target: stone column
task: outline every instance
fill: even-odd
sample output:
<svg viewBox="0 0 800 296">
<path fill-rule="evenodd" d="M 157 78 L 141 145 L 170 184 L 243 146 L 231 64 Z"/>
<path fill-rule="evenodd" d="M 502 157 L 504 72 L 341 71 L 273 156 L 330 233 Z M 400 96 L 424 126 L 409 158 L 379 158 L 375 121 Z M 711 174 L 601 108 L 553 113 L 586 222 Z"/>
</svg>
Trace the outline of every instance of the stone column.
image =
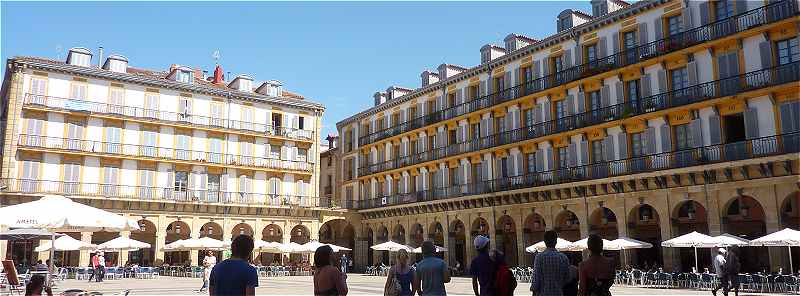
<svg viewBox="0 0 800 296">
<path fill-rule="evenodd" d="M 517 262 L 517 266 L 526 266 L 530 263 L 524 261 L 526 258 L 525 253 L 525 248 L 524 225 L 525 221 L 524 214 L 520 210 L 519 219 L 515 222 L 516 230 L 515 228 L 516 238 L 516 244 L 517 258 L 518 256 Z"/>
<path fill-rule="evenodd" d="M 708 202 L 701 202 L 707 211 L 707 218 L 709 230 L 709 235 L 714 236 L 720 235 L 724 232 L 722 223 L 721 222 L 721 210 L 719 207 L 719 192 L 715 190 L 713 191 L 707 190 L 708 185 L 703 185 L 703 193 L 704 198 Z"/>
<path fill-rule="evenodd" d="M 79 252 L 79 266 L 88 266 L 90 262 L 89 250 L 82 250 L 80 251 Z M 91 243 L 92 239 L 92 232 L 81 232 L 81 241 L 85 243 Z"/>
<path fill-rule="evenodd" d="M 473 241 L 475 237 L 472 234 L 472 223 L 473 215 L 469 212 L 466 217 L 466 220 L 461 220 L 464 224 L 465 232 L 465 256 L 463 264 L 467 270 L 468 270 L 472 260 L 476 254 L 476 251 L 474 247 Z"/>
<path fill-rule="evenodd" d="M 190 261 L 192 266 L 198 266 L 199 264 L 198 256 L 199 252 L 198 250 L 190 250 Z M 190 232 L 190 237 L 193 239 L 198 239 L 200 235 L 199 231 L 199 227 L 195 228 L 193 228 L 191 234 Z"/>
<path fill-rule="evenodd" d="M 129 251 L 119 251 L 118 254 L 118 258 L 117 262 L 118 266 L 123 266 L 128 262 L 129 258 Z M 120 237 L 129 238 L 131 233 L 130 231 L 124 231 L 120 232 Z"/>
<path fill-rule="evenodd" d="M 164 247 L 166 243 L 166 231 L 161 229 L 156 232 L 155 251 L 155 256 L 154 266 L 158 266 L 164 263 L 165 254 Z"/>
<path fill-rule="evenodd" d="M 660 228 L 661 236 L 662 241 L 667 239 L 672 238 L 672 230 L 670 218 L 670 209 L 668 201 L 664 196 L 659 196 L 664 199 L 664 204 L 656 204 L 652 205 L 658 213 L 659 217 Z M 665 248 L 661 247 L 664 270 L 667 271 L 672 271 L 674 268 L 674 248 Z"/>
</svg>

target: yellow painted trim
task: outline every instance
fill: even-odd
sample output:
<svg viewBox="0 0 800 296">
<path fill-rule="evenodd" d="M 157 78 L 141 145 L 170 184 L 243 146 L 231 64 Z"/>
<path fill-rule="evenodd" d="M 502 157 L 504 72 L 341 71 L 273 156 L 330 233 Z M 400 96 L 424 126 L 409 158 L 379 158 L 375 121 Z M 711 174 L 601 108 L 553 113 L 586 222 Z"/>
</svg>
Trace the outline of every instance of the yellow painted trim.
<svg viewBox="0 0 800 296">
<path fill-rule="evenodd" d="M 587 131 L 587 139 L 590 141 L 596 140 L 600 140 L 604 138 L 606 136 L 605 129 L 595 129 Z"/>
<path fill-rule="evenodd" d="M 668 120 L 670 125 L 679 125 L 689 123 L 691 120 L 691 118 L 689 110 L 678 110 L 680 111 L 673 112 L 668 114 Z"/>
<path fill-rule="evenodd" d="M 735 100 L 729 100 L 721 103 L 717 105 L 719 114 L 722 116 L 726 116 L 728 115 L 741 113 L 745 111 L 746 107 L 745 100 L 741 99 Z"/>
</svg>

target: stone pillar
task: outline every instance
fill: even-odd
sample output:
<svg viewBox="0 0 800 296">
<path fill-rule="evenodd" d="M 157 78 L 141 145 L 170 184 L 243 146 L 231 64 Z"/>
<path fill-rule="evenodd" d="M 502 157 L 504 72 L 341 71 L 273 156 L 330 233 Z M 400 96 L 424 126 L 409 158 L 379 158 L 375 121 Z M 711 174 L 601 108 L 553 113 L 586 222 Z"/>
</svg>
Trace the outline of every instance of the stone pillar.
<svg viewBox="0 0 800 296">
<path fill-rule="evenodd" d="M 473 242 L 475 237 L 472 233 L 472 223 L 473 215 L 468 213 L 465 220 L 463 220 L 465 231 L 465 256 L 463 264 L 466 270 L 468 270 L 472 260 L 476 254 L 476 250 L 475 250 Z"/>
<path fill-rule="evenodd" d="M 190 250 L 189 257 L 191 264 L 191 266 L 198 266 L 199 264 L 198 256 L 199 252 L 198 250 Z M 200 234 L 200 232 L 199 227 L 194 227 L 193 226 L 191 234 L 190 232 L 190 238 L 195 239 L 199 238 Z"/>
<path fill-rule="evenodd" d="M 155 251 L 155 256 L 154 266 L 158 266 L 164 263 L 165 255 L 164 251 L 164 247 L 166 243 L 166 230 L 160 229 L 156 232 Z"/>
<path fill-rule="evenodd" d="M 129 258 L 129 251 L 119 251 L 118 254 L 117 265 L 119 266 L 123 266 L 128 262 Z M 129 238 L 131 233 L 130 231 L 124 231 L 120 232 L 120 237 Z"/>
<path fill-rule="evenodd" d="M 526 266 L 530 263 L 525 262 L 526 257 L 525 254 L 524 228 L 524 215 L 521 213 L 519 214 L 520 219 L 515 222 L 516 230 L 515 228 L 516 240 L 517 262 L 517 266 Z"/>
<path fill-rule="evenodd" d="M 454 266 L 456 259 L 455 250 L 456 242 L 455 234 L 450 232 L 448 228 L 444 233 L 445 238 L 443 247 L 447 249 L 445 260 L 449 266 Z"/>
<path fill-rule="evenodd" d="M 672 238 L 672 230 L 670 218 L 669 203 L 668 205 L 667 200 L 665 197 L 664 202 L 666 207 L 657 204 L 652 206 L 658 211 L 659 218 L 661 237 L 662 241 Z M 663 266 L 665 271 L 670 271 L 674 270 L 674 258 L 675 248 L 667 248 L 661 247 L 662 254 Z"/>
<path fill-rule="evenodd" d="M 89 251 L 87 250 L 82 250 L 80 251 L 79 252 L 79 266 L 89 266 L 90 260 Z M 92 239 L 92 232 L 81 232 L 81 241 L 85 243 L 91 243 Z"/>
<path fill-rule="evenodd" d="M 703 188 L 704 193 L 703 194 L 704 198 L 708 202 L 701 202 L 707 211 L 707 218 L 709 230 L 709 235 L 714 236 L 720 235 L 724 232 L 723 227 L 721 220 L 721 210 L 719 206 L 719 192 L 715 190 L 713 191 L 706 191 L 707 188 Z M 703 185 L 707 187 L 707 185 Z"/>
</svg>

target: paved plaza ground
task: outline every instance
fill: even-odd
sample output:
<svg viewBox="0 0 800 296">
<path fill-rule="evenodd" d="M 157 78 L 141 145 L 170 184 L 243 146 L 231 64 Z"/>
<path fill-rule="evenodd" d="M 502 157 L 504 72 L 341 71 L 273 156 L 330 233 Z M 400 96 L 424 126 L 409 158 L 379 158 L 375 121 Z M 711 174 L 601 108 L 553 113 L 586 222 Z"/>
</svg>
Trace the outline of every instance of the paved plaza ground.
<svg viewBox="0 0 800 296">
<path fill-rule="evenodd" d="M 76 288 L 92 291 L 98 291 L 106 295 L 121 295 L 124 290 L 131 289 L 130 295 L 200 295 L 196 292 L 202 283 L 202 279 L 166 277 L 160 277 L 156 279 L 132 279 L 108 280 L 102 283 L 89 283 L 83 280 L 67 280 L 61 283 L 59 288 L 53 292 L 56 294 L 65 289 Z M 277 277 L 261 278 L 259 286 L 256 291 L 256 295 L 310 295 L 313 291 L 312 277 L 308 276 L 293 276 L 289 277 Z M 385 278 L 380 277 L 350 274 L 348 278 L 349 295 L 383 295 L 383 287 Z M 612 295 L 711 295 L 710 291 L 683 290 L 671 289 L 672 290 L 627 287 L 613 287 Z M 453 278 L 451 283 L 446 284 L 448 295 L 472 295 L 471 288 L 471 280 L 467 278 Z M 521 283 L 517 289 L 514 295 L 532 295 L 529 291 L 529 284 Z M 740 295 L 753 295 L 748 293 L 740 293 Z"/>
</svg>

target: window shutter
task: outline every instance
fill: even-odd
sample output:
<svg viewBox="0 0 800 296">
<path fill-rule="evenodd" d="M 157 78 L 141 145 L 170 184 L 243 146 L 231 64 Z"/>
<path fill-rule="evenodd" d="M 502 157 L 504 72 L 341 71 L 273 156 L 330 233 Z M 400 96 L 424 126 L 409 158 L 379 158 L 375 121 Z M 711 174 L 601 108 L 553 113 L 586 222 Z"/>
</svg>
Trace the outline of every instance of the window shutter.
<svg viewBox="0 0 800 296">
<path fill-rule="evenodd" d="M 514 176 L 524 175 L 525 173 L 524 164 L 523 162 L 524 154 L 520 153 L 516 155 L 515 160 L 515 171 Z"/>
<path fill-rule="evenodd" d="M 759 44 L 760 57 L 761 61 L 761 68 L 764 69 L 772 67 L 772 56 L 771 43 L 768 41 L 764 41 Z"/>
<path fill-rule="evenodd" d="M 615 54 L 620 52 L 620 47 L 619 32 L 615 32 L 612 36 L 612 45 L 613 53 Z"/>
<path fill-rule="evenodd" d="M 696 119 L 689 122 L 690 126 L 689 127 L 691 135 L 691 147 L 695 148 L 704 146 L 703 145 L 702 128 L 701 119 Z"/>
<path fill-rule="evenodd" d="M 647 23 L 641 22 L 643 23 L 639 23 L 638 30 L 637 35 L 638 33 L 639 41 L 639 45 L 644 45 L 648 43 Z"/>
<path fill-rule="evenodd" d="M 721 144 L 722 142 L 721 138 L 720 123 L 720 119 L 719 115 L 713 114 L 711 115 L 710 115 L 708 120 L 709 124 L 710 138 L 710 144 L 713 145 Z"/>
<path fill-rule="evenodd" d="M 480 128 L 480 133 L 481 137 L 486 137 L 488 134 L 488 120 L 484 118 L 485 119 L 481 119 Z"/>
<path fill-rule="evenodd" d="M 407 110 L 405 109 L 401 109 L 400 112 L 399 121 L 401 122 L 396 123 L 396 125 L 406 122 L 408 120 L 407 117 Z"/>
<path fill-rule="evenodd" d="M 597 42 L 598 54 L 598 58 L 603 58 L 607 56 L 607 38 L 605 37 L 600 37 L 598 43 Z"/>
<path fill-rule="evenodd" d="M 667 92 L 670 89 L 667 87 L 666 70 L 662 69 L 658 71 L 658 79 L 659 89 L 661 93 Z"/>
<path fill-rule="evenodd" d="M 577 166 L 577 144 L 575 143 L 570 143 L 568 147 L 568 163 L 570 167 L 574 167 Z"/>
<path fill-rule="evenodd" d="M 618 135 L 619 159 L 624 159 L 628 157 L 628 153 L 627 149 L 628 145 L 627 140 L 627 134 L 625 133 L 619 133 Z"/>
<path fill-rule="evenodd" d="M 493 77 L 489 77 L 486 82 L 486 95 L 489 95 L 494 93 L 494 84 Z"/>
<path fill-rule="evenodd" d="M 709 4 L 709 2 L 703 2 L 699 4 L 700 13 L 701 25 L 704 26 L 710 23 Z"/>
<path fill-rule="evenodd" d="M 506 71 L 504 78 L 504 85 L 498 86 L 501 88 L 497 90 L 500 91 L 509 88 L 514 85 L 512 79 L 512 72 L 510 71 Z M 518 69 L 516 69 L 517 71 L 518 73 Z M 506 94 L 509 95 L 511 94 Z"/>
<path fill-rule="evenodd" d="M 436 109 L 438 111 L 445 109 L 445 107 L 447 103 L 447 98 L 446 100 L 447 93 L 443 91 L 442 95 L 438 97 Z"/>
<path fill-rule="evenodd" d="M 648 97 L 652 95 L 651 86 L 651 78 L 650 74 L 646 74 L 642 77 L 641 81 L 641 85 L 642 97 Z"/>
<path fill-rule="evenodd" d="M 692 23 L 691 13 L 691 9 L 687 7 L 687 8 L 682 9 L 682 16 L 681 14 L 682 22 L 681 26 L 682 24 L 681 30 L 684 31 L 688 30 L 692 28 L 693 28 Z"/>
<path fill-rule="evenodd" d="M 487 120 L 487 135 L 492 135 L 495 133 L 494 122 L 494 117 L 490 116 Z"/>
<path fill-rule="evenodd" d="M 664 123 L 666 124 L 661 125 L 660 129 L 661 147 L 661 153 L 670 152 L 672 149 L 670 137 L 670 126 L 668 123 Z"/>
<path fill-rule="evenodd" d="M 487 80 L 486 82 L 485 80 L 480 82 L 479 87 L 480 96 L 486 96 L 487 94 Z"/>
<path fill-rule="evenodd" d="M 601 89 L 600 95 L 601 97 L 601 107 L 607 107 L 611 105 L 610 98 L 610 86 L 606 85 L 604 85 Z"/>
<path fill-rule="evenodd" d="M 482 175 L 484 182 L 485 180 L 489 180 L 493 177 L 492 176 L 490 172 L 491 166 L 491 158 L 488 160 L 484 161 L 481 165 L 483 176 Z"/>
<path fill-rule="evenodd" d="M 615 93 L 616 99 L 616 103 L 619 104 L 623 102 L 624 100 L 624 92 L 623 83 L 620 81 L 619 81 L 615 83 L 616 95 Z"/>
<path fill-rule="evenodd" d="M 535 154 L 535 168 L 536 172 L 540 172 L 544 171 L 544 160 L 543 158 L 544 154 L 544 150 L 539 148 Z"/>
<path fill-rule="evenodd" d="M 577 113 L 581 113 L 585 112 L 586 104 L 586 102 L 585 93 L 581 91 L 581 92 L 578 93 L 576 98 L 577 104 Z"/>
<path fill-rule="evenodd" d="M 542 107 L 540 104 L 536 104 L 535 108 L 534 106 L 533 118 L 534 124 L 537 124 L 542 122 Z"/>
<path fill-rule="evenodd" d="M 729 77 L 728 70 L 728 65 L 727 60 L 725 55 L 720 55 L 716 57 L 718 68 L 719 74 L 719 78 L 725 78 Z"/>
<path fill-rule="evenodd" d="M 299 128 L 299 118 L 295 116 L 293 117 L 292 118 L 292 128 L 297 129 Z"/>
<path fill-rule="evenodd" d="M 687 63 L 687 71 L 688 81 L 690 86 L 694 86 L 698 84 L 697 66 L 695 61 L 694 61 Z"/>
<path fill-rule="evenodd" d="M 439 131 L 437 134 L 437 146 L 438 148 L 445 147 L 446 143 L 446 132 L 444 131 Z"/>
<path fill-rule="evenodd" d="M 533 79 L 537 79 L 541 77 L 541 74 L 540 61 L 537 60 L 532 62 L 533 78 Z"/>
<path fill-rule="evenodd" d="M 581 50 L 581 46 L 580 44 L 576 44 L 573 51 L 575 54 L 574 61 L 575 65 L 581 65 L 583 62 L 583 51 Z"/>
<path fill-rule="evenodd" d="M 509 87 L 521 84 L 523 79 L 521 79 L 520 74 L 520 68 L 516 68 L 514 69 L 513 82 L 510 79 L 509 82 Z"/>
<path fill-rule="evenodd" d="M 797 101 L 792 103 L 784 103 L 779 106 L 780 111 L 781 133 L 784 134 L 791 133 L 797 131 L 798 120 L 792 109 L 793 105 L 800 105 Z"/>
<path fill-rule="evenodd" d="M 735 52 L 730 53 L 727 55 L 728 63 L 728 71 L 729 77 L 735 76 L 739 75 L 739 66 L 738 51 L 733 51 Z"/>
<path fill-rule="evenodd" d="M 555 169 L 554 164 L 554 158 L 553 147 L 548 147 L 547 149 L 546 147 L 547 160 L 547 164 L 548 170 L 553 170 Z"/>
<path fill-rule="evenodd" d="M 551 60 L 547 58 L 546 58 L 542 60 L 542 77 L 545 77 L 549 75 L 550 73 Z"/>
<path fill-rule="evenodd" d="M 604 160 L 607 161 L 611 161 L 615 159 L 614 154 L 615 156 L 614 150 L 613 139 L 611 135 L 607 136 L 603 139 L 603 144 L 605 151 Z"/>
<path fill-rule="evenodd" d="M 197 176 L 195 172 L 193 171 L 191 171 L 189 172 L 187 188 L 190 190 L 191 190 L 195 189 L 196 185 L 196 183 L 195 179 Z"/>
<path fill-rule="evenodd" d="M 581 160 L 580 164 L 582 165 L 586 165 L 590 162 L 588 162 L 589 158 L 588 141 L 584 141 L 586 140 L 582 141 L 581 142 Z"/>
<path fill-rule="evenodd" d="M 547 122 L 551 120 L 551 114 L 550 101 L 545 101 L 542 108 L 543 110 L 543 118 L 545 122 Z"/>
<path fill-rule="evenodd" d="M 426 113 L 422 112 L 424 111 L 423 107 L 423 103 L 417 103 L 416 112 L 415 117 L 420 117 L 426 114 Z"/>
<path fill-rule="evenodd" d="M 564 66 L 562 70 L 572 67 L 572 62 L 573 62 L 572 58 L 572 54 L 570 49 L 566 49 L 564 52 L 563 60 L 564 64 Z M 578 54 L 577 51 L 576 54 Z"/>
<path fill-rule="evenodd" d="M 662 30 L 663 32 L 663 19 L 659 17 L 660 18 L 656 18 L 653 23 L 654 26 L 655 38 L 654 40 L 658 40 L 663 38 L 664 36 Z"/>
<path fill-rule="evenodd" d="M 646 129 L 645 133 L 646 149 L 645 154 L 655 154 L 656 152 L 656 132 L 655 128 L 651 127 L 650 127 Z"/>
<path fill-rule="evenodd" d="M 509 112 L 508 112 L 504 118 L 505 131 L 509 131 L 513 130 L 513 113 Z"/>
<path fill-rule="evenodd" d="M 566 99 L 566 107 L 567 116 L 575 114 L 575 107 L 574 96 L 572 95 L 568 95 Z"/>
<path fill-rule="evenodd" d="M 746 138 L 749 139 L 758 138 L 759 134 L 758 128 L 757 111 L 755 108 L 747 108 L 744 113 L 745 125 L 745 130 Z"/>
<path fill-rule="evenodd" d="M 449 173 L 449 168 L 445 167 L 444 169 L 440 169 L 442 181 L 441 180 L 442 187 L 448 187 L 450 182 Z"/>
</svg>

